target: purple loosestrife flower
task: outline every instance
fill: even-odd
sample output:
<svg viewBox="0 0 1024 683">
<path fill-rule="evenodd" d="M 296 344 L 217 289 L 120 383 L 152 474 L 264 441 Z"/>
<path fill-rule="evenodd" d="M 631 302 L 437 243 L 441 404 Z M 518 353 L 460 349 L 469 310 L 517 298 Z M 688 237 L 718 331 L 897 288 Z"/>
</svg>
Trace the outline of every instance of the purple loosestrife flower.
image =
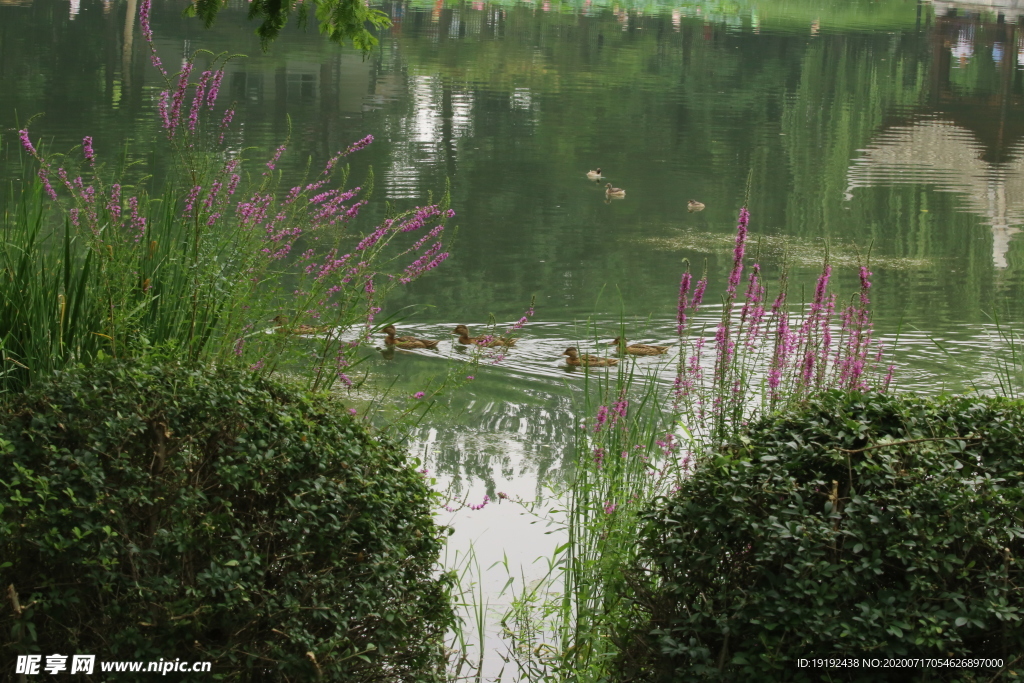
<svg viewBox="0 0 1024 683">
<path fill-rule="evenodd" d="M 412 217 L 401 224 L 396 230 L 400 232 L 408 232 L 416 230 L 422 227 L 431 218 L 437 216 L 452 217 L 455 215 L 453 210 L 441 211 L 437 205 L 432 205 L 425 207 L 418 207 Z"/>
<path fill-rule="evenodd" d="M 435 268 L 448 258 L 449 254 L 447 251 L 434 256 L 441 247 L 441 242 L 437 242 L 420 257 L 406 268 L 399 280 L 400 283 L 406 284 L 417 278 L 421 275 Z"/>
<path fill-rule="evenodd" d="M 612 404 L 610 411 L 611 419 L 610 428 L 614 427 L 621 420 L 625 418 L 628 410 L 629 402 L 623 395 L 620 395 L 619 399 Z"/>
<path fill-rule="evenodd" d="M 822 338 L 822 347 L 819 354 L 819 379 L 821 379 L 826 368 L 828 358 L 832 345 L 831 320 L 834 313 L 836 300 L 836 295 L 832 294 L 827 298 L 820 323 Z"/>
<path fill-rule="evenodd" d="M 604 505 L 604 512 L 609 515 L 615 512 L 616 508 L 617 508 L 617 504 L 611 501 L 606 501 Z"/>
<path fill-rule="evenodd" d="M 535 311 L 534 309 L 534 305 L 531 301 L 531 306 L 526 310 L 523 316 L 506 330 L 506 335 L 521 329 L 529 322 L 529 318 L 533 316 Z"/>
<path fill-rule="evenodd" d="M 111 216 L 117 221 L 120 221 L 121 211 L 121 185 L 116 183 L 111 186 L 110 193 L 106 207 Z"/>
<path fill-rule="evenodd" d="M 208 194 L 203 203 L 203 207 L 208 211 L 212 209 L 221 189 L 223 185 L 220 181 L 214 181 Z"/>
<path fill-rule="evenodd" d="M 368 146 L 374 141 L 374 135 L 367 135 L 367 136 L 350 144 L 345 152 L 343 156 L 347 157 L 349 155 L 365 149 Z"/>
<path fill-rule="evenodd" d="M 703 296 L 706 290 L 707 284 L 707 277 L 703 277 L 698 282 L 695 288 L 693 298 L 691 302 L 691 309 L 693 314 L 696 314 L 702 302 Z"/>
<path fill-rule="evenodd" d="M 158 109 L 165 129 L 170 129 L 171 125 L 168 108 L 170 95 L 169 91 L 166 90 L 161 92 L 158 102 Z"/>
<path fill-rule="evenodd" d="M 357 251 L 363 251 L 368 249 L 375 245 L 386 233 L 388 229 L 387 226 L 380 226 L 372 233 L 359 242 L 356 248 Z"/>
<path fill-rule="evenodd" d="M 190 110 L 188 127 L 190 132 L 194 132 L 198 123 L 198 118 L 200 110 L 204 102 L 206 87 L 212 75 L 211 71 L 207 70 L 202 73 L 199 83 L 196 85 L 196 89 Z"/>
<path fill-rule="evenodd" d="M 76 190 L 73 184 L 69 181 L 66 170 L 60 166 L 57 170 L 57 175 L 64 185 L 69 191 L 73 195 L 77 194 Z"/>
<path fill-rule="evenodd" d="M 658 445 L 662 451 L 663 455 L 668 456 L 677 451 L 681 445 L 673 433 L 666 433 L 663 439 L 655 441 L 657 446 Z"/>
<path fill-rule="evenodd" d="M 264 364 L 264 360 L 262 357 L 260 360 L 253 364 L 249 366 L 249 371 L 257 371 L 263 368 Z"/>
<path fill-rule="evenodd" d="M 411 249 L 413 251 L 417 251 L 428 241 L 435 238 L 443 232 L 445 226 L 441 225 L 438 225 L 418 240 Z M 389 225 L 390 221 L 388 221 Z"/>
<path fill-rule="evenodd" d="M 820 276 L 817 281 L 811 309 L 812 315 L 817 312 L 820 311 L 825 300 L 829 281 L 832 270 L 831 265 L 826 263 Z"/>
<path fill-rule="evenodd" d="M 240 175 L 234 172 L 231 176 L 228 186 L 227 193 L 227 197 L 233 196 L 240 182 Z"/>
<path fill-rule="evenodd" d="M 85 159 L 91 166 L 95 166 L 95 154 L 93 148 L 93 138 L 89 136 L 84 137 L 82 142 L 83 148 L 83 155 Z"/>
<path fill-rule="evenodd" d="M 19 131 L 19 135 L 21 143 L 26 152 L 35 158 L 40 160 L 40 156 L 31 141 L 27 129 L 23 129 Z"/>
<path fill-rule="evenodd" d="M 602 468 L 606 453 L 604 448 L 596 447 L 593 450 L 593 461 L 599 470 Z"/>
<path fill-rule="evenodd" d="M 141 31 L 151 50 L 151 61 L 155 68 L 159 70 L 163 76 L 167 75 L 156 52 L 153 40 L 153 34 L 150 23 L 151 0 L 143 0 L 139 8 L 139 16 Z"/>
<path fill-rule="evenodd" d="M 861 285 L 860 299 L 862 306 L 866 307 L 869 303 L 867 292 L 872 286 L 869 278 L 874 274 L 865 267 L 862 266 L 859 273 Z"/>
<path fill-rule="evenodd" d="M 43 185 L 44 189 L 47 194 L 53 201 L 57 201 L 57 195 L 48 178 L 48 167 L 44 166 L 38 170 L 37 175 Z"/>
<path fill-rule="evenodd" d="M 414 393 L 414 398 L 417 399 L 423 399 L 425 396 L 425 392 L 421 391 Z"/>
<path fill-rule="evenodd" d="M 734 256 L 734 265 L 729 277 L 727 291 L 727 299 L 731 301 L 735 297 L 736 289 L 742 277 L 743 263 L 746 242 L 748 233 L 749 213 L 745 206 L 741 208 L 737 228 L 737 234 L 735 239 Z"/>
<path fill-rule="evenodd" d="M 275 170 L 277 161 L 278 161 L 283 153 L 286 149 L 286 145 L 282 145 L 277 148 L 274 155 L 266 164 L 268 171 L 263 173 L 266 175 L 270 172 Z"/>
<path fill-rule="evenodd" d="M 169 116 L 170 120 L 169 137 L 173 138 L 180 122 L 181 110 L 188 84 L 188 79 L 194 64 L 190 61 L 186 61 L 179 76 L 178 84 L 172 96 Z"/>
<path fill-rule="evenodd" d="M 477 511 L 483 509 L 487 504 L 490 500 L 488 496 L 485 494 L 482 501 L 480 505 L 470 505 L 468 506 L 470 510 Z"/>
<path fill-rule="evenodd" d="M 232 120 L 235 113 L 235 110 L 232 108 L 226 111 L 220 125 L 220 130 L 222 131 L 219 138 L 219 144 L 223 144 L 225 132 L 230 124 Z"/>
<path fill-rule="evenodd" d="M 604 426 L 608 417 L 608 407 L 603 405 L 598 408 L 596 419 L 596 423 L 593 429 L 595 433 L 599 432 Z"/>
<path fill-rule="evenodd" d="M 755 263 L 752 268 L 744 298 L 744 305 L 741 311 L 741 321 L 750 321 L 751 325 L 751 335 L 756 335 L 756 327 L 764 308 L 760 306 L 764 293 L 764 289 L 761 283 L 759 264 Z"/>
<path fill-rule="evenodd" d="M 190 217 L 193 212 L 195 202 L 202 188 L 198 185 L 195 185 L 190 191 L 186 199 L 184 214 L 185 217 Z"/>
<path fill-rule="evenodd" d="M 146 227 L 146 219 L 138 213 L 138 197 L 129 197 L 129 206 L 131 210 L 131 227 L 135 232 L 135 242 L 139 242 L 145 233 Z"/>
<path fill-rule="evenodd" d="M 219 91 L 224 74 L 224 69 L 219 69 L 214 73 L 206 98 L 206 103 L 210 111 L 212 111 L 218 97 Z"/>
<path fill-rule="evenodd" d="M 687 270 L 681 277 L 677 307 L 677 334 L 682 334 L 686 326 L 686 319 L 687 321 L 686 311 L 688 307 L 688 295 L 691 285 L 691 275 Z"/>
</svg>

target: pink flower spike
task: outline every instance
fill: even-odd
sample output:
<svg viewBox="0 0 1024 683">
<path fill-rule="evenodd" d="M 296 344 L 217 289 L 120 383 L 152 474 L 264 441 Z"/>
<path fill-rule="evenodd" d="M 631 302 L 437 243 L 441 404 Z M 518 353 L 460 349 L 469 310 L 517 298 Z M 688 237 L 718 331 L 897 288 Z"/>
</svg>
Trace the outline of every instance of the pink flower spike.
<svg viewBox="0 0 1024 683">
<path fill-rule="evenodd" d="M 32 156 L 38 158 L 38 154 L 31 141 L 27 129 L 23 129 L 19 131 L 20 138 L 23 148 Z"/>
<path fill-rule="evenodd" d="M 91 166 L 95 166 L 95 156 L 92 144 L 93 139 L 90 135 L 83 138 L 82 146 L 83 144 L 83 155 L 85 159 Z"/>
</svg>

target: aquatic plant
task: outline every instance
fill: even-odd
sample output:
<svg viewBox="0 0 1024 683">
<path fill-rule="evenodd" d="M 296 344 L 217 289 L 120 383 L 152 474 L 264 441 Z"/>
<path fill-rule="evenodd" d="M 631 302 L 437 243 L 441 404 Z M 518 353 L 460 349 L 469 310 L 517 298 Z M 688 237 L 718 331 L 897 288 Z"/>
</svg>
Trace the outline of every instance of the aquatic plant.
<svg viewBox="0 0 1024 683">
<path fill-rule="evenodd" d="M 831 390 L 884 392 L 890 387 L 892 366 L 883 367 L 881 346 L 872 336 L 869 295 L 871 271 L 860 268 L 860 288 L 842 314 L 839 327 L 833 321 L 837 296 L 830 291 L 831 265 L 825 260 L 810 303 L 793 312 L 788 303 L 788 275 L 784 269 L 771 306 L 758 263 L 752 264 L 743 289 L 751 217 L 745 206 L 740 212 L 721 316 L 711 337 L 692 326 L 704 302 L 708 284 L 706 273 L 695 281 L 687 265 L 680 279 L 676 313 L 676 378 L 667 391 L 655 372 L 641 373 L 635 357 L 619 364 L 617 374 L 586 374 L 581 413 L 589 417 L 576 427 L 574 470 L 570 482 L 554 496 L 565 504 L 545 515 L 565 533 L 565 542 L 554 552 L 546 579 L 533 587 L 518 589 L 503 623 L 510 654 L 524 680 L 614 681 L 613 664 L 625 644 L 620 635 L 632 633 L 642 615 L 636 601 L 637 536 L 651 499 L 682 488 L 706 457 L 751 420 L 759 419 Z"/>
<path fill-rule="evenodd" d="M 25 163 L 36 165 L 35 178 L 24 186 L 5 215 L 0 262 L 12 286 L 0 292 L 0 389 L 18 390 L 52 369 L 104 355 L 119 356 L 170 344 L 185 358 L 238 364 L 264 374 L 276 371 L 287 349 L 303 346 L 302 363 L 290 362 L 290 369 L 304 373 L 312 389 L 352 384 L 358 343 L 374 331 L 384 298 L 395 287 L 409 285 L 447 260 L 446 221 L 455 215 L 446 199 L 388 215 L 381 224 L 360 233 L 351 227 L 372 194 L 372 172 L 361 187 L 345 188 L 348 172 L 343 160 L 374 142 L 369 135 L 332 156 L 321 170 L 286 189 L 278 165 L 289 144 L 282 144 L 257 168 L 224 141 L 234 117 L 233 107 L 217 108 L 227 56 L 198 52 L 189 57 L 178 74 L 168 74 L 156 54 L 149 22 L 150 0 L 142 0 L 139 21 L 165 85 L 156 107 L 174 163 L 162 195 L 152 198 L 142 186 L 127 183 L 121 166 L 109 167 L 88 136 L 76 154 L 52 154 L 35 145 L 27 126 L 19 132 Z M 292 329 L 317 329 L 306 339 L 267 333 L 275 316 L 286 316 Z M 209 57 L 210 67 L 199 72 L 198 56 Z"/>
</svg>

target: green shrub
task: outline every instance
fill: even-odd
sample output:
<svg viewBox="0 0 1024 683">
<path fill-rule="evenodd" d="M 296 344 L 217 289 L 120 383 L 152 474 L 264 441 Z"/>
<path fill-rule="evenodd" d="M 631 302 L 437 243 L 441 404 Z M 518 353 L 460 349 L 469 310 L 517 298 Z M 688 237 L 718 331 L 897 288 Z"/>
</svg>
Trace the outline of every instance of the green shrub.
<svg viewBox="0 0 1024 683">
<path fill-rule="evenodd" d="M 968 397 L 932 401 L 874 395 L 832 393 L 800 409 L 754 423 L 644 517 L 643 554 L 657 587 L 639 600 L 650 620 L 627 647 L 620 663 L 633 680 L 909 680 L 911 669 L 833 670 L 826 673 L 796 666 L 799 657 L 966 657 L 999 658 L 1024 672 L 1024 518 L 1024 404 L 1004 399 Z M 938 669 L 927 680 L 974 680 L 970 670 Z M 988 681 L 999 669 L 978 668 L 977 675 Z"/>
<path fill-rule="evenodd" d="M 442 638 L 452 619 L 448 576 L 436 573 L 442 534 L 431 518 L 431 492 L 393 441 L 371 435 L 345 411 L 331 403 L 243 372 L 139 362 L 106 363 L 65 374 L 6 405 L 0 417 L 0 579 L 4 588 L 12 583 L 25 610 L 19 617 L 0 609 L 0 659 L 6 669 L 17 653 L 96 653 L 98 660 L 170 660 L 213 661 L 214 680 L 263 681 L 431 681 L 443 679 Z"/>
</svg>

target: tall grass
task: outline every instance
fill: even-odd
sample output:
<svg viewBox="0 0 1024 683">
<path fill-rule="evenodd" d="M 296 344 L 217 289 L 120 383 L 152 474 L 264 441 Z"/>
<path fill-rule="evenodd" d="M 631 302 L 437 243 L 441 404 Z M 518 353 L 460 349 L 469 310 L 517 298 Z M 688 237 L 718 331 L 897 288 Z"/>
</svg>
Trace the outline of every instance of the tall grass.
<svg viewBox="0 0 1024 683">
<path fill-rule="evenodd" d="M 257 372 L 274 372 L 284 359 L 314 390 L 352 384 L 351 369 L 359 360 L 357 344 L 377 328 L 383 300 L 393 288 L 407 285 L 444 262 L 448 255 L 445 222 L 454 215 L 446 199 L 401 212 L 390 207 L 382 224 L 359 230 L 357 217 L 372 195 L 372 172 L 361 186 L 349 187 L 345 159 L 373 142 L 371 135 L 338 152 L 319 170 L 287 183 L 277 166 L 288 145 L 284 143 L 263 160 L 246 159 L 239 147 L 224 144 L 234 138 L 234 108 L 217 105 L 227 57 L 208 55 L 211 66 L 200 73 L 194 53 L 177 74 L 168 74 L 152 48 L 152 62 L 166 82 L 156 108 L 174 164 L 162 192 L 156 197 L 124 180 L 123 164 L 107 164 L 86 135 L 80 146 L 63 155 L 36 146 L 27 127 L 18 132 L 27 176 L 34 179 L 8 189 L 0 249 L 5 285 L 0 292 L 0 391 L 17 391 L 68 363 L 87 363 L 100 355 L 140 354 L 157 347 L 192 360 L 242 364 Z M 148 0 L 139 7 L 142 32 L 152 47 Z"/>
<path fill-rule="evenodd" d="M 565 506 L 546 512 L 560 520 L 565 539 L 549 560 L 550 572 L 537 586 L 519 588 L 504 622 L 510 657 L 523 681 L 611 681 L 620 646 L 616 635 L 630 632 L 635 619 L 638 514 L 657 496 L 670 493 L 719 444 L 730 438 L 743 423 L 830 388 L 887 391 L 892 380 L 892 366 L 883 364 L 883 348 L 873 337 L 869 295 L 871 274 L 866 265 L 860 268 L 860 288 L 837 314 L 837 297 L 830 289 L 831 268 L 826 258 L 808 306 L 795 306 L 788 302 L 788 277 L 784 270 L 774 299 L 769 303 L 759 264 L 747 264 L 749 213 L 741 209 L 732 264 L 723 299 L 722 315 L 713 331 L 695 327 L 708 284 L 706 274 L 697 280 L 688 270 L 681 276 L 676 319 L 675 379 L 670 387 L 628 357 L 611 372 L 587 369 L 575 437 L 575 474 L 556 497 Z"/>
</svg>

